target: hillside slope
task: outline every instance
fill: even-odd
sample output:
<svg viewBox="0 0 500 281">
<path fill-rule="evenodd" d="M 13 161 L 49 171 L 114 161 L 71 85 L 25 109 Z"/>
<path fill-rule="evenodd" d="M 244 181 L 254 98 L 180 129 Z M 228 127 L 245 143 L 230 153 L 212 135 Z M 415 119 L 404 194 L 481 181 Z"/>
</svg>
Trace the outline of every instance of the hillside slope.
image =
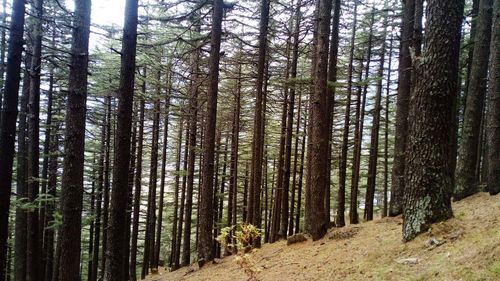
<svg viewBox="0 0 500 281">
<path fill-rule="evenodd" d="M 434 225 L 431 230 L 408 243 L 401 243 L 401 218 L 386 218 L 338 229 L 332 229 L 323 239 L 314 242 L 309 241 L 289 246 L 284 241 L 264 246 L 251 255 L 260 271 L 257 275 L 258 280 L 468 280 L 500 280 L 500 197 L 482 193 L 453 204 L 455 217 L 445 222 Z M 230 281 L 247 280 L 248 278 L 232 257 L 221 260 L 216 264 L 210 264 L 199 270 L 195 265 L 169 273 L 161 272 L 146 279 L 155 281 L 172 280 L 226 280 Z"/>
</svg>

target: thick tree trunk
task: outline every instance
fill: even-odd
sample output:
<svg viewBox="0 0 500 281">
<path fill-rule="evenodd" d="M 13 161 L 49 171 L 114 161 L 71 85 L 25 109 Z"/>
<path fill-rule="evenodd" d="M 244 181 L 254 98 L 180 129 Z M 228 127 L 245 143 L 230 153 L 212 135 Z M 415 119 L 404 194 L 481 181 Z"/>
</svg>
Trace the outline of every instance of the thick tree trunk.
<svg viewBox="0 0 500 281">
<path fill-rule="evenodd" d="M 259 227 L 261 223 L 261 216 L 260 199 L 262 179 L 262 165 L 263 159 L 264 137 L 263 130 L 265 122 L 263 116 L 264 106 L 263 108 L 264 90 L 264 74 L 266 66 L 267 40 L 269 16 L 270 4 L 270 0 L 261 0 L 261 8 L 259 30 L 259 40 L 258 57 L 257 70 L 255 111 L 254 128 L 252 148 L 252 155 L 251 176 L 249 192 L 247 222 L 255 226 Z"/>
<path fill-rule="evenodd" d="M 327 93 L 327 80 L 328 56 L 330 25 L 332 2 L 327 0 L 318 0 L 317 9 L 317 19 L 315 29 L 315 39 L 313 67 L 313 91 L 311 97 L 311 110 L 310 114 L 312 122 L 310 136 L 310 155 L 311 163 L 308 163 L 308 175 L 306 184 L 305 211 L 305 231 L 311 235 L 313 240 L 317 240 L 321 238 L 326 234 L 327 226 L 324 218 L 326 218 L 324 200 L 325 192 L 328 185 L 327 168 L 327 156 L 330 136 L 328 127 L 330 117 L 328 108 L 329 106 L 329 99 Z"/>
<path fill-rule="evenodd" d="M 212 240 L 213 213 L 211 211 L 213 208 L 212 204 L 214 165 L 215 132 L 217 113 L 217 102 L 218 86 L 221 37 L 222 32 L 223 0 L 214 0 L 211 39 L 211 49 L 209 67 L 209 82 L 207 97 L 207 116 L 204 131 L 205 136 L 204 140 L 205 148 L 203 157 L 202 174 L 202 181 L 200 193 L 199 216 L 198 262 L 200 266 L 213 259 L 211 250 L 213 241 Z"/>
<path fill-rule="evenodd" d="M 481 0 L 480 3 L 476 34 L 474 40 L 474 48 L 468 88 L 461 142 L 458 157 L 456 179 L 456 184 L 453 196 L 453 200 L 457 201 L 478 192 L 478 179 L 475 172 L 478 165 L 480 163 L 479 150 L 481 135 L 481 121 L 483 116 L 487 77 L 491 35 L 492 13 L 492 6 L 493 0 Z"/>
<path fill-rule="evenodd" d="M 490 103 L 489 118 L 488 139 L 489 146 L 488 153 L 488 173 L 487 184 L 490 195 L 494 195 L 500 193 L 500 111 L 500 47 L 500 0 L 494 0 L 493 9 L 493 19 L 491 45 L 490 64 L 490 84 L 489 93 Z"/>
<path fill-rule="evenodd" d="M 81 226 L 82 222 L 83 184 L 84 152 L 87 87 L 88 59 L 88 51 L 90 24 L 91 0 L 75 0 L 75 8 L 73 24 L 73 39 L 71 51 L 71 64 L 69 76 L 67 107 L 65 123 L 66 124 L 65 145 L 63 168 L 61 201 L 63 222 L 62 221 L 60 242 L 61 248 L 59 276 L 59 281 L 72 281 L 80 279 Z"/>
<path fill-rule="evenodd" d="M 8 227 L 8 223 L 12 182 L 12 172 L 14 152 L 18 99 L 21 65 L 21 59 L 23 48 L 24 17 L 25 9 L 25 0 L 14 0 L 12 4 L 12 13 L 10 27 L 10 33 L 8 49 L 8 57 L 6 69 L 6 74 L 3 103 L 1 107 L 0 136 L 0 169 L 0 280 L 5 280 L 6 276 Z"/>
<path fill-rule="evenodd" d="M 427 20 L 423 56 L 416 61 L 417 80 L 412 98 L 407 151 L 411 152 L 407 159 L 405 179 L 403 225 L 403 236 L 404 242 L 410 240 L 428 228 L 430 224 L 447 219 L 452 216 L 451 203 L 451 197 L 453 186 L 453 172 L 450 167 L 451 141 L 451 125 L 453 113 L 453 103 L 456 97 L 458 82 L 458 64 L 460 40 L 460 34 L 464 5 L 464 1 L 448 0 L 429 0 L 427 8 Z"/>
<path fill-rule="evenodd" d="M 130 156 L 130 151 L 133 99 L 135 80 L 135 57 L 136 53 L 138 0 L 126 0 L 125 20 L 122 45 L 118 110 L 117 115 L 117 128 L 115 142 L 112 193 L 110 212 L 110 218 L 108 232 L 108 248 L 106 249 L 107 261 L 106 267 L 105 280 L 109 281 L 116 280 L 125 280 L 126 275 L 123 268 L 125 253 L 124 248 L 128 224 L 126 226 L 126 213 L 128 197 L 128 191 Z"/>
</svg>

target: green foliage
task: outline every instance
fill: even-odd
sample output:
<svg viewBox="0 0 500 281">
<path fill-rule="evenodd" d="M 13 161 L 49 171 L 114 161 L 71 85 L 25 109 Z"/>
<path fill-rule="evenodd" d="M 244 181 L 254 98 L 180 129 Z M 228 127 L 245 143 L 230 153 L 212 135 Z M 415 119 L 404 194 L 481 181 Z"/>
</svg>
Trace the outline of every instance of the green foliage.
<svg viewBox="0 0 500 281">
<path fill-rule="evenodd" d="M 251 224 L 246 223 L 242 223 L 238 225 L 223 228 L 220 235 L 216 239 L 222 246 L 232 250 L 232 251 L 237 253 L 235 261 L 244 271 L 248 278 L 247 280 L 252 281 L 258 280 L 256 276 L 260 270 L 256 267 L 256 263 L 250 254 L 256 250 L 252 249 L 254 242 L 261 238 L 261 230 Z M 235 227 L 238 230 L 234 231 Z"/>
</svg>

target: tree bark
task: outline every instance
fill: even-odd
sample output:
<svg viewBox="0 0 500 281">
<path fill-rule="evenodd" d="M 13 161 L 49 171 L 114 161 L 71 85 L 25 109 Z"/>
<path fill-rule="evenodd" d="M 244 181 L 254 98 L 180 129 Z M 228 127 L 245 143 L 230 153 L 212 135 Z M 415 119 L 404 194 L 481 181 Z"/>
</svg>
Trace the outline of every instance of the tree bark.
<svg viewBox="0 0 500 281">
<path fill-rule="evenodd" d="M 71 64 L 69 78 L 66 119 L 65 154 L 63 165 L 63 174 L 61 182 L 62 189 L 61 198 L 62 214 L 63 218 L 60 241 L 61 248 L 59 276 L 59 281 L 72 281 L 80 279 L 80 266 L 81 238 L 83 187 L 84 149 L 87 88 L 88 58 L 88 51 L 90 24 L 91 0 L 75 0 L 75 9 L 73 23 L 73 40 L 71 50 Z"/>
<path fill-rule="evenodd" d="M 214 165 L 215 132 L 217 112 L 217 95 L 218 91 L 220 51 L 222 28 L 223 4 L 223 0 L 214 0 L 211 39 L 211 49 L 209 65 L 209 83 L 207 97 L 207 116 L 204 131 L 205 136 L 204 140 L 205 148 L 203 157 L 202 174 L 202 183 L 200 192 L 199 219 L 198 263 L 201 267 L 205 262 L 211 261 L 213 258 L 211 250 L 212 246 L 212 232 L 213 214 L 211 211 L 213 208 L 212 204 Z"/>
<path fill-rule="evenodd" d="M 407 151 L 406 147 L 408 131 L 408 118 L 409 106 L 412 84 L 411 78 L 412 74 L 412 61 L 410 55 L 410 48 L 412 45 L 412 41 L 414 30 L 415 4 L 415 0 L 405 0 L 403 3 L 403 12 L 401 32 L 401 40 L 399 62 L 398 88 L 396 108 L 396 114 L 394 156 L 392 171 L 392 185 L 389 216 L 397 216 L 403 212 L 403 195 L 405 180 L 404 176 L 405 170 L 405 155 Z"/>
<path fill-rule="evenodd" d="M 251 176 L 249 192 L 247 222 L 255 226 L 259 227 L 261 223 L 260 196 L 261 192 L 264 139 L 263 129 L 265 122 L 263 116 L 263 101 L 265 93 L 263 89 L 264 83 L 264 74 L 266 66 L 267 40 L 269 16 L 270 4 L 270 0 L 261 0 L 261 8 L 259 30 L 259 43 L 257 69 L 256 92 L 254 128 L 252 151 L 252 155 Z"/>
<path fill-rule="evenodd" d="M 327 226 L 325 223 L 325 213 L 324 198 L 326 189 L 329 184 L 327 180 L 328 167 L 327 162 L 328 157 L 324 157 L 328 152 L 329 141 L 328 128 L 330 116 L 328 108 L 329 106 L 329 99 L 327 93 L 327 80 L 328 56 L 330 25 L 332 2 L 325 0 L 318 0 L 317 9 L 317 19 L 315 29 L 315 39 L 313 67 L 313 91 L 311 97 L 311 109 L 310 116 L 312 123 L 310 127 L 312 131 L 310 134 L 311 138 L 310 153 L 312 162 L 308 164 L 308 176 L 306 184 L 305 211 L 305 231 L 311 235 L 313 240 L 317 240 L 321 238 L 326 234 Z"/>
<path fill-rule="evenodd" d="M 403 225 L 403 241 L 409 241 L 420 233 L 428 229 L 429 225 L 452 217 L 451 200 L 453 185 L 453 173 L 451 169 L 449 159 L 452 152 L 450 143 L 452 131 L 450 127 L 453 120 L 453 102 L 456 97 L 458 82 L 458 64 L 460 41 L 460 34 L 464 5 L 464 1 L 448 0 L 429 0 L 427 8 L 427 21 L 425 33 L 424 48 L 422 55 L 416 62 L 417 80 L 412 98 L 407 151 L 411 152 L 407 159 L 405 179 Z"/>
<path fill-rule="evenodd" d="M 14 153 L 14 149 L 18 101 L 18 96 L 21 66 L 21 59 L 24 41 L 23 40 L 24 24 L 25 0 L 14 0 L 12 4 L 12 13 L 10 27 L 10 34 L 8 46 L 8 57 L 7 61 L 3 103 L 1 107 L 0 136 L 0 169 L 0 280 L 5 280 L 6 278 L 8 227 L 8 222 L 12 181 L 12 173 Z"/>
<path fill-rule="evenodd" d="M 476 167 L 480 161 L 479 153 L 481 126 L 481 121 L 483 116 L 487 77 L 491 35 L 492 13 L 492 6 L 493 0 L 481 0 L 480 3 L 476 34 L 474 40 L 474 48 L 468 88 L 461 142 L 458 157 L 456 179 L 456 184 L 453 196 L 454 201 L 460 200 L 475 193 L 479 190 L 478 186 L 479 182 L 475 172 L 470 171 L 476 171 Z"/>
<path fill-rule="evenodd" d="M 116 280 L 125 280 L 126 275 L 123 269 L 125 253 L 126 226 L 126 209 L 128 198 L 128 189 L 129 175 L 132 115 L 133 99 L 135 80 L 135 62 L 137 35 L 137 28 L 138 0 L 126 0 L 125 17 L 121 55 L 120 83 L 119 90 L 119 99 L 117 117 L 117 128 L 115 140 L 112 192 L 110 211 L 110 222 L 108 230 L 108 248 L 106 249 L 107 261 L 105 280 L 109 281 Z"/>
<path fill-rule="evenodd" d="M 490 102 L 489 119 L 488 140 L 489 144 L 488 155 L 488 174 L 487 183 L 489 194 L 494 195 L 500 193 L 500 111 L 500 47 L 500 0 L 494 0 L 493 9 L 493 19 L 491 45 L 490 62 L 490 83 L 489 94 Z"/>
</svg>

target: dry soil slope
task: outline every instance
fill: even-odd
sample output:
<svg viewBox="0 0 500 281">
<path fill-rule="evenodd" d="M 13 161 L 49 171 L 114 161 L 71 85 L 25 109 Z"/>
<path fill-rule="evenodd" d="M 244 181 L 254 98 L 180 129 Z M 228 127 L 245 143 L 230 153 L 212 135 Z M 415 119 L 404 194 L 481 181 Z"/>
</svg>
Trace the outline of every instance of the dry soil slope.
<svg viewBox="0 0 500 281">
<path fill-rule="evenodd" d="M 283 241 L 270 245 L 266 245 L 252 255 L 256 266 L 260 271 L 257 276 L 258 280 L 465 280 L 500 280 L 500 197 L 482 193 L 453 204 L 455 217 L 445 222 L 434 225 L 431 230 L 408 243 L 401 243 L 401 218 L 387 218 L 357 225 L 353 225 L 340 229 L 331 229 L 324 239 L 314 242 L 310 241 L 289 246 Z M 162 272 L 151 277 L 147 280 L 226 280 L 235 281 L 248 279 L 243 270 L 238 266 L 233 257 L 228 257 L 215 264 L 211 264 L 200 270 L 194 265 L 171 273 Z"/>
</svg>

